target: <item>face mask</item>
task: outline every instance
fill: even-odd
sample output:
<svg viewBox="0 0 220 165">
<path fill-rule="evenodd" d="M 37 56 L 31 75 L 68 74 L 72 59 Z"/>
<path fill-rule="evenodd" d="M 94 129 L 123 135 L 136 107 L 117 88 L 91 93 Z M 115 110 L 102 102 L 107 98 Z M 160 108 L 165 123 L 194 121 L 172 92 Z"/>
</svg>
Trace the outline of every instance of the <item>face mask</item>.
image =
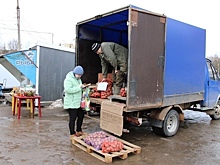
<svg viewBox="0 0 220 165">
<path fill-rule="evenodd" d="M 75 74 L 74 76 L 78 79 L 82 78 L 81 77 L 81 75 Z"/>
</svg>

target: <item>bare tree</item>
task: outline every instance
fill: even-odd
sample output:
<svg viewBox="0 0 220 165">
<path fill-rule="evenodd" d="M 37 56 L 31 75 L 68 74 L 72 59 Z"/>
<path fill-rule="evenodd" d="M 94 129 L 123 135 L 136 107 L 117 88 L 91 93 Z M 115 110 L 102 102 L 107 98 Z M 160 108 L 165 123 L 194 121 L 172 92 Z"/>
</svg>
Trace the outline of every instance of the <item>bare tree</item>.
<svg viewBox="0 0 220 165">
<path fill-rule="evenodd" d="M 11 52 L 17 51 L 18 49 L 18 41 L 15 39 L 14 39 L 8 42 L 8 48 L 10 51 Z"/>
<path fill-rule="evenodd" d="M 0 40 L 0 54 L 4 54 L 8 52 L 7 51 L 4 43 Z"/>
<path fill-rule="evenodd" d="M 220 70 L 220 58 L 216 53 L 215 55 L 208 57 L 212 62 L 215 68 L 218 72 L 219 74 Z"/>
<path fill-rule="evenodd" d="M 1 54 L 1 50 L 3 49 L 3 44 L 0 36 L 0 52 Z"/>
<path fill-rule="evenodd" d="M 14 52 L 18 50 L 18 41 L 16 39 L 12 39 L 14 40 L 9 41 L 7 45 L 7 47 L 5 43 L 1 42 L 1 39 L 0 42 L 0 54 L 4 54 Z"/>
</svg>

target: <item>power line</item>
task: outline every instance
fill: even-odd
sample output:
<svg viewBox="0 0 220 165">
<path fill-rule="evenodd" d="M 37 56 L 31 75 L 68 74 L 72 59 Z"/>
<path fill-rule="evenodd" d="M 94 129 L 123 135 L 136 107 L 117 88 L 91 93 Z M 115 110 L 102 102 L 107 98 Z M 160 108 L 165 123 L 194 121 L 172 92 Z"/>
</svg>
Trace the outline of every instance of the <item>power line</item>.
<svg viewBox="0 0 220 165">
<path fill-rule="evenodd" d="M 53 36 L 53 34 L 51 33 L 47 32 L 42 32 L 40 33 L 39 31 L 33 30 L 34 28 L 32 27 L 24 17 L 20 17 L 22 18 L 21 21 L 23 25 L 24 26 L 22 26 L 26 34 L 27 34 L 32 38 L 36 40 L 40 40 L 38 39 L 46 41 L 49 40 L 44 37 L 46 36 L 42 36 L 42 33 L 50 34 L 50 35 L 52 34 L 52 38 Z M 34 36 L 32 35 L 34 34 L 29 33 L 30 31 L 36 33 Z M 32 29 L 32 30 L 26 30 L 28 29 Z M 35 32 L 39 32 L 37 33 Z M 53 38 L 51 39 L 53 40 Z M 53 41 L 52 42 L 53 45 Z"/>
<path fill-rule="evenodd" d="M 54 34 L 49 32 L 43 32 L 35 31 L 23 30 L 19 30 L 21 31 L 29 33 L 27 32 L 31 33 L 30 32 L 42 34 L 48 34 L 52 35 L 52 43 L 53 45 L 53 40 Z M 18 30 L 16 29 L 10 28 L 0 27 L 0 28 L 10 30 Z M 44 39 L 45 41 L 45 38 L 37 36 L 40 38 Z"/>
<path fill-rule="evenodd" d="M 28 32 L 41 33 L 54 34 L 50 32 L 43 32 L 35 31 L 23 30 L 19 30 L 21 31 Z M 13 30 L 18 30 L 16 29 L 10 28 L 0 27 L 0 28 L 4 29 Z"/>
<path fill-rule="evenodd" d="M 23 16 L 21 20 L 22 22 L 23 23 L 27 25 L 29 29 L 34 29 L 24 17 Z"/>
<path fill-rule="evenodd" d="M 3 25 L 10 28 L 13 28 L 13 26 L 3 23 L 0 23 Z"/>
<path fill-rule="evenodd" d="M 46 34 L 44 33 L 48 34 L 53 35 L 53 33 L 45 32 L 34 31 L 26 30 L 25 26 L 24 27 L 25 30 L 19 30 L 25 32 L 26 33 L 31 37 L 36 40 L 39 40 L 37 38 L 44 40 L 48 40 L 46 38 L 41 35 L 36 35 L 35 38 L 32 34 L 31 36 L 31 32 L 37 33 L 40 34 L 44 34 L 42 33 Z M 17 29 L 15 29 L 11 26 L 8 25 L 4 23 L 0 23 L 1 24 L 5 26 L 6 27 L 2 27 L 2 29 L 15 30 Z M 24 23 L 23 25 L 28 25 L 28 27 L 31 27 L 26 20 L 26 22 L 21 21 Z M 4 34 L 3 33 L 1 33 L 0 34 Z M 5 32 L 4 35 L 5 34 L 6 34 Z M 52 42 L 53 44 L 53 41 Z"/>
</svg>

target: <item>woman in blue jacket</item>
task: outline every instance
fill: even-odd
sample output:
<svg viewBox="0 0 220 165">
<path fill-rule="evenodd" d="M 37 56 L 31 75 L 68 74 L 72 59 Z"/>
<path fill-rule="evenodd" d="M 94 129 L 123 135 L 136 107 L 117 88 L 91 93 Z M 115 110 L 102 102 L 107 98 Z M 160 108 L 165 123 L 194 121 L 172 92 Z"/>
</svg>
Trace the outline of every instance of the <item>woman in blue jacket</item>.
<svg viewBox="0 0 220 165">
<path fill-rule="evenodd" d="M 84 112 L 80 106 L 81 101 L 82 97 L 82 88 L 85 86 L 82 84 L 81 77 L 84 72 L 83 68 L 80 66 L 76 66 L 74 69 L 67 74 L 65 79 L 64 82 L 64 90 L 65 94 L 64 101 L 64 109 L 67 109 L 69 113 L 69 123 L 70 139 L 74 136 L 81 136 L 82 134 L 82 125 L 84 116 Z M 75 121 L 76 123 L 76 132 L 75 129 Z"/>
</svg>

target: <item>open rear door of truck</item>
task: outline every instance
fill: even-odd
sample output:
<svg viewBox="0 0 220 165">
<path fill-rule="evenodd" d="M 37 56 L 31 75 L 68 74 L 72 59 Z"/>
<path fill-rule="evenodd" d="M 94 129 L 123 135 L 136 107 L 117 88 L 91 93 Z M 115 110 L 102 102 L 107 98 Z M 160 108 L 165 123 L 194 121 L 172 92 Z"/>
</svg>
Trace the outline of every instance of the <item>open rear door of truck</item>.
<svg viewBox="0 0 220 165">
<path fill-rule="evenodd" d="M 163 77 L 165 46 L 165 29 L 166 17 L 162 15 L 157 15 L 153 13 L 144 10 L 140 10 L 135 8 L 130 8 L 130 16 L 129 41 L 130 39 L 129 48 L 129 59 L 128 63 L 129 67 L 128 74 L 128 86 L 127 105 L 127 109 L 137 109 L 139 110 L 143 109 L 160 107 L 162 105 L 163 97 Z"/>
</svg>

